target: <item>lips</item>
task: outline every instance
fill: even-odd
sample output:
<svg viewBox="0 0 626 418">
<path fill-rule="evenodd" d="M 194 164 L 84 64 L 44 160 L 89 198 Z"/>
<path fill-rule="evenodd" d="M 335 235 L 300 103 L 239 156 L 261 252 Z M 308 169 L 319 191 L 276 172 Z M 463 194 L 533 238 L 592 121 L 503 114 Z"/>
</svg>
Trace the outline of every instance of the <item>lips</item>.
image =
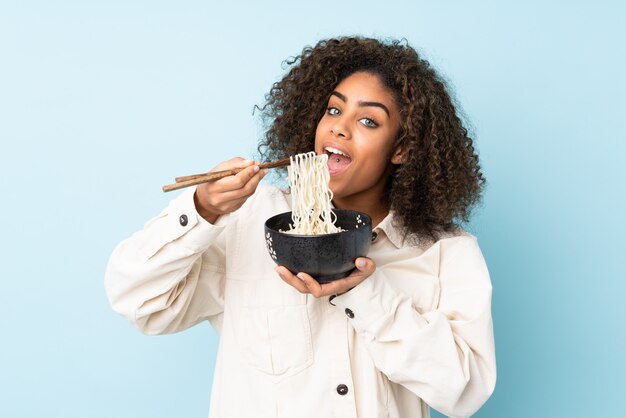
<svg viewBox="0 0 626 418">
<path fill-rule="evenodd" d="M 328 163 L 327 163 L 330 175 L 333 176 L 338 174 L 345 170 L 352 162 L 352 158 L 344 151 L 336 147 L 330 146 L 324 146 L 324 151 L 328 156 Z"/>
</svg>

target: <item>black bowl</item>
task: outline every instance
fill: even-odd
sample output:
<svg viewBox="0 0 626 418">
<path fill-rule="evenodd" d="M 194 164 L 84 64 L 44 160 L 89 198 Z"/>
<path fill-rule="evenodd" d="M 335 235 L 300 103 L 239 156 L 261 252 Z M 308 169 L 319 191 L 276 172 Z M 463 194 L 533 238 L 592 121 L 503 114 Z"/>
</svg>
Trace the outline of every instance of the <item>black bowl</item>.
<svg viewBox="0 0 626 418">
<path fill-rule="evenodd" d="M 371 244 L 372 231 L 371 218 L 366 214 L 358 211 L 334 209 L 337 219 L 335 225 L 343 229 L 343 232 L 320 235 L 299 235 L 280 232 L 289 230 L 291 221 L 291 212 L 282 213 L 268 219 L 265 224 L 265 238 L 267 247 L 271 257 L 279 265 L 286 266 L 292 273 L 305 272 L 321 283 L 333 281 L 347 276 L 355 267 L 356 258 L 366 256 Z"/>
</svg>

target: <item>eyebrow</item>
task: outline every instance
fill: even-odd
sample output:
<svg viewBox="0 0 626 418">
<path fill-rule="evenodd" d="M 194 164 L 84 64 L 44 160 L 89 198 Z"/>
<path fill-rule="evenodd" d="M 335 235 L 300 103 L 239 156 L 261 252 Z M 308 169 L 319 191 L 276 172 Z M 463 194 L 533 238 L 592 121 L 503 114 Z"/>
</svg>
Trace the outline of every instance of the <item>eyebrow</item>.
<svg viewBox="0 0 626 418">
<path fill-rule="evenodd" d="M 387 113 L 388 117 L 390 117 L 390 113 L 388 108 L 384 104 L 379 102 L 365 101 L 359 101 L 358 104 L 361 107 L 368 107 L 366 106 L 378 107 L 382 109 Z M 342 94 L 336 91 L 331 92 L 331 96 L 335 96 L 337 97 L 341 100 L 345 102 L 347 102 L 348 101 L 345 95 Z"/>
</svg>

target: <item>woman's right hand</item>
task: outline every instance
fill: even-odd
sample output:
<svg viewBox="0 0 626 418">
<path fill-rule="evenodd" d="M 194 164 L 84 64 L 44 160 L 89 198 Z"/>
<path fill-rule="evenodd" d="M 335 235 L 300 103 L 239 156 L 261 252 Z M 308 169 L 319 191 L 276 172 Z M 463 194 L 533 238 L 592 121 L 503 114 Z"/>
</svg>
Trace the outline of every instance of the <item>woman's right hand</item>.
<svg viewBox="0 0 626 418">
<path fill-rule="evenodd" d="M 260 170 L 256 162 L 237 157 L 225 162 L 221 163 L 211 170 L 211 172 L 241 168 L 245 168 L 235 175 L 226 177 L 213 182 L 204 183 L 197 186 L 194 198 L 196 209 L 200 215 L 210 223 L 214 223 L 222 215 L 230 213 L 240 208 L 243 204 L 255 191 L 259 183 L 266 173 L 266 170 Z"/>
</svg>

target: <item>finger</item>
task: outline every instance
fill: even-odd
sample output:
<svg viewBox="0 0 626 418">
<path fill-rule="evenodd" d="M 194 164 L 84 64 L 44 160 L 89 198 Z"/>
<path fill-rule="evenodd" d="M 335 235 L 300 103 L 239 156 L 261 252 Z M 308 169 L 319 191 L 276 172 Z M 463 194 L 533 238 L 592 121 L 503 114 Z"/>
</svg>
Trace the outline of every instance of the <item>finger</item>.
<svg viewBox="0 0 626 418">
<path fill-rule="evenodd" d="M 353 277 L 349 279 L 347 278 L 337 280 L 327 283 L 322 284 L 321 287 L 320 296 L 324 296 L 335 295 L 344 293 L 348 291 L 354 287 L 367 277 Z"/>
<path fill-rule="evenodd" d="M 293 287 L 301 293 L 310 293 L 308 289 L 301 279 L 292 274 L 288 269 L 282 266 L 278 266 L 275 270 L 279 275 L 282 280 Z"/>
<path fill-rule="evenodd" d="M 223 192 L 242 189 L 256 174 L 260 172 L 259 166 L 255 164 L 247 167 L 235 175 L 225 177 L 221 179 L 214 182 L 216 191 Z"/>
<path fill-rule="evenodd" d="M 242 190 L 244 192 L 244 196 L 251 196 L 256 190 L 259 184 L 263 178 L 264 178 L 268 171 L 267 169 L 263 169 L 265 170 L 261 170 L 254 175 L 250 181 L 246 184 Z"/>
<path fill-rule="evenodd" d="M 374 262 L 370 259 L 366 257 L 360 257 L 355 260 L 355 266 L 359 272 L 365 275 L 369 276 L 369 275 L 373 274 L 376 269 L 376 266 Z"/>
<path fill-rule="evenodd" d="M 260 168 L 257 163 L 253 163 L 253 164 L 247 167 L 235 175 L 228 178 L 227 179 L 232 181 L 233 184 L 240 186 L 239 188 L 242 188 L 260 172 Z"/>
<path fill-rule="evenodd" d="M 376 268 L 375 263 L 371 259 L 362 257 L 355 259 L 355 269 L 346 277 L 336 282 L 336 285 L 344 288 L 344 292 L 354 287 L 364 280 L 372 274 L 373 274 Z"/>
<path fill-rule="evenodd" d="M 253 194 L 257 190 L 258 185 L 262 179 L 266 174 L 264 170 L 261 170 L 253 176 L 251 180 L 242 188 L 228 191 L 220 192 L 220 197 L 221 201 L 226 202 L 237 201 L 241 199 L 244 201 Z"/>
<path fill-rule="evenodd" d="M 321 296 L 345 293 L 356 286 L 370 276 L 376 269 L 375 263 L 371 259 L 364 257 L 359 257 L 355 262 L 356 269 L 348 276 L 342 279 L 327 283 L 321 285 Z"/>
<path fill-rule="evenodd" d="M 324 296 L 322 286 L 312 277 L 306 273 L 302 272 L 298 272 L 297 276 L 304 284 L 310 293 L 317 298 Z"/>
<path fill-rule="evenodd" d="M 225 195 L 232 192 L 232 196 L 243 197 L 248 197 L 252 195 L 255 191 L 260 182 L 265 176 L 267 174 L 267 170 L 260 170 L 254 174 L 247 182 L 242 188 L 240 188 L 225 192 L 223 192 Z"/>
</svg>

